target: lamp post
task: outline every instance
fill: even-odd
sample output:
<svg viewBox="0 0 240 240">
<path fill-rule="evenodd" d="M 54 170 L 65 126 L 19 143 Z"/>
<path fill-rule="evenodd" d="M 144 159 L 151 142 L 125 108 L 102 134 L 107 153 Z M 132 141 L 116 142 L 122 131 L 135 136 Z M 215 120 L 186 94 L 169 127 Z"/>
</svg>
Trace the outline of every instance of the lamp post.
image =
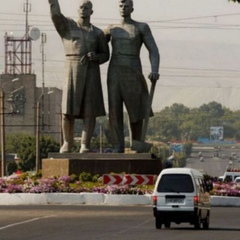
<svg viewBox="0 0 240 240">
<path fill-rule="evenodd" d="M 36 109 L 36 172 L 38 172 L 39 171 L 41 166 L 40 165 L 40 112 L 41 108 L 40 99 L 43 99 L 43 94 L 41 94 L 38 99 Z M 54 92 L 53 91 L 50 91 L 46 94 L 50 94 Z M 42 119 L 42 123 L 44 124 L 44 119 Z M 43 101 L 42 103 L 42 107 L 44 105 Z M 42 117 L 44 116 L 43 114 Z"/>
<path fill-rule="evenodd" d="M 4 96 L 4 92 L 3 90 L 5 85 L 11 82 L 5 82 L 4 84 L 1 84 L 0 89 L 0 109 L 1 131 L 1 176 L 4 177 L 5 175 L 6 158 L 5 149 L 5 116 Z M 20 80 L 18 79 L 20 78 L 16 78 L 10 81 L 13 82 Z"/>
<path fill-rule="evenodd" d="M 59 114 L 58 112 L 59 116 L 59 143 L 61 147 L 63 145 L 63 141 L 62 126 L 62 105 L 58 103 L 56 103 L 59 107 Z"/>
<path fill-rule="evenodd" d="M 36 172 L 40 171 L 39 170 L 40 156 L 40 104 L 39 99 L 37 103 L 36 114 L 36 118 L 37 116 L 36 123 Z"/>
<path fill-rule="evenodd" d="M 100 147 L 99 151 L 101 155 L 103 152 L 103 139 L 104 141 L 103 137 L 104 139 L 103 134 L 103 128 L 104 130 L 103 126 L 104 122 L 104 118 L 102 117 L 101 117 L 99 122 L 100 126 L 100 131 L 99 135 Z"/>
</svg>

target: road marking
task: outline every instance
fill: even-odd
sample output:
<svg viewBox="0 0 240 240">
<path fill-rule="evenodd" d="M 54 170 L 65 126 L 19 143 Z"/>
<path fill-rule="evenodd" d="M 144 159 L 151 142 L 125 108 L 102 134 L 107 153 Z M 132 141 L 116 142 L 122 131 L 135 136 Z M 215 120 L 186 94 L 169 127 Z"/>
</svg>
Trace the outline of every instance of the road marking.
<svg viewBox="0 0 240 240">
<path fill-rule="evenodd" d="M 118 232 L 118 234 L 121 234 L 132 230 L 133 229 L 138 229 L 142 226 L 154 220 L 153 219 L 153 218 L 150 219 L 145 221 L 134 226 L 127 228 L 124 229 Z"/>
<path fill-rule="evenodd" d="M 46 216 L 39 218 L 35 218 L 20 222 L 8 225 L 1 227 L 0 226 L 0 231 L 8 228 L 14 227 L 18 225 L 26 224 L 27 223 L 36 221 L 48 218 L 54 217 L 56 216 L 52 215 L 50 216 Z"/>
</svg>

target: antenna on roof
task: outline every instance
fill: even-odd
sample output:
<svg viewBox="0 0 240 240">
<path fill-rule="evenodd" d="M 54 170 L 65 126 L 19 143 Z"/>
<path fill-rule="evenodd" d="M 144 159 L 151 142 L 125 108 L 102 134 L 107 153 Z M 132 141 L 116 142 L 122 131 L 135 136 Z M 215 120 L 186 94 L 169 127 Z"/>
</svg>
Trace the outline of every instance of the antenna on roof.
<svg viewBox="0 0 240 240">
<path fill-rule="evenodd" d="M 30 5 L 29 0 L 26 0 L 26 3 L 24 3 L 24 11 L 26 14 L 26 20 L 25 33 L 26 39 L 28 36 L 29 28 L 28 17 L 28 13 L 31 12 L 31 3 Z"/>
</svg>

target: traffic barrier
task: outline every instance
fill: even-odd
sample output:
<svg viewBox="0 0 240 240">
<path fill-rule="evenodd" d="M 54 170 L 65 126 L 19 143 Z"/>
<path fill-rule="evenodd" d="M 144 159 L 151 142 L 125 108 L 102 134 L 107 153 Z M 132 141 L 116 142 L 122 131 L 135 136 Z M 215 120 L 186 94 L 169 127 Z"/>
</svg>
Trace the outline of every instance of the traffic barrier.
<svg viewBox="0 0 240 240">
<path fill-rule="evenodd" d="M 103 175 L 103 183 L 109 185 L 153 185 L 155 182 L 156 176 L 154 175 L 144 175 L 126 174 L 107 174 Z"/>
</svg>

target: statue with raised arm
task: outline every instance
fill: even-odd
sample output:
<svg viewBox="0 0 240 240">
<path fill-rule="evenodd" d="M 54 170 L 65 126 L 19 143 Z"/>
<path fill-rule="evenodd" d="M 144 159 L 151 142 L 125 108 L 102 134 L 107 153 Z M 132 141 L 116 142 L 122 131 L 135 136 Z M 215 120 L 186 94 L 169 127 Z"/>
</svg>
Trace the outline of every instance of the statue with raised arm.
<svg viewBox="0 0 240 240">
<path fill-rule="evenodd" d="M 159 78 L 159 67 L 160 57 L 158 49 L 148 24 L 135 21 L 131 18 L 131 14 L 133 11 L 133 0 L 119 0 L 119 9 L 121 17 L 121 23 L 109 25 L 104 31 L 108 41 L 111 41 L 112 49 L 112 54 L 108 70 L 108 80 L 109 118 L 111 130 L 113 134 L 113 139 L 115 147 L 114 152 L 123 153 L 125 148 L 124 141 L 123 108 L 124 103 L 129 116 L 132 135 L 132 140 L 140 141 L 142 133 L 143 120 L 148 117 L 149 112 L 152 116 L 152 111 L 149 111 L 149 95 L 146 81 L 142 73 L 142 69 L 140 57 L 140 51 L 143 43 L 148 50 L 151 67 L 151 71 L 148 77 L 154 84 Z"/>
<path fill-rule="evenodd" d="M 79 17 L 78 21 L 65 17 L 61 12 L 58 0 L 49 0 L 52 20 L 56 29 L 62 40 L 64 48 L 66 61 L 65 68 L 66 72 L 65 81 L 63 85 L 62 107 L 63 119 L 62 127 L 63 131 L 63 138 L 64 142 L 60 150 L 61 153 L 70 152 L 73 144 L 74 132 L 74 122 L 77 117 L 83 120 L 83 127 L 81 141 L 80 153 L 88 152 L 90 148 L 90 143 L 95 127 L 96 117 L 105 115 L 105 111 L 103 99 L 99 65 L 105 63 L 109 58 L 109 51 L 108 44 L 102 30 L 101 30 L 90 23 L 90 18 L 93 12 L 93 6 L 91 0 L 80 0 L 78 12 Z"/>
</svg>

